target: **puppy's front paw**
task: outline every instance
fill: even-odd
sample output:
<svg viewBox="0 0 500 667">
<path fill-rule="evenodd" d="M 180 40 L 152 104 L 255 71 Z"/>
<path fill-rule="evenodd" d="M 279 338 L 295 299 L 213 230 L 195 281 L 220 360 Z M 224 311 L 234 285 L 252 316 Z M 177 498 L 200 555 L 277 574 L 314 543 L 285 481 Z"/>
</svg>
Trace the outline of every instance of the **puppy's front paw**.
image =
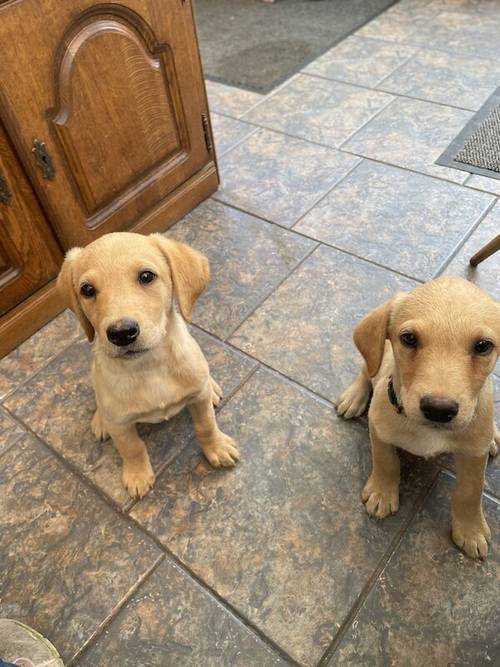
<svg viewBox="0 0 500 667">
<path fill-rule="evenodd" d="M 370 396 L 370 386 L 364 378 L 358 377 L 340 396 L 335 403 L 337 414 L 345 419 L 351 419 L 361 416 L 366 410 Z"/>
<path fill-rule="evenodd" d="M 368 513 L 378 519 L 382 519 L 386 517 L 390 514 L 395 514 L 399 508 L 399 485 L 396 483 L 382 483 L 371 476 L 365 486 L 362 492 L 362 499 L 365 504 L 366 509 Z"/>
<path fill-rule="evenodd" d="M 474 559 L 486 559 L 488 552 L 488 545 L 491 539 L 491 532 L 487 523 L 482 515 L 475 520 L 461 520 L 454 517 L 452 521 L 452 538 L 455 544 L 469 556 Z"/>
<path fill-rule="evenodd" d="M 219 433 L 211 443 L 203 445 L 202 449 L 205 456 L 211 465 L 215 467 L 233 467 L 239 459 L 240 455 L 236 445 L 233 439 L 223 433 Z"/>
<path fill-rule="evenodd" d="M 139 499 L 145 496 L 153 487 L 155 480 L 155 474 L 150 463 L 149 458 L 140 463 L 132 462 L 124 462 L 122 478 L 124 486 L 131 497 L 135 499 Z"/>
</svg>

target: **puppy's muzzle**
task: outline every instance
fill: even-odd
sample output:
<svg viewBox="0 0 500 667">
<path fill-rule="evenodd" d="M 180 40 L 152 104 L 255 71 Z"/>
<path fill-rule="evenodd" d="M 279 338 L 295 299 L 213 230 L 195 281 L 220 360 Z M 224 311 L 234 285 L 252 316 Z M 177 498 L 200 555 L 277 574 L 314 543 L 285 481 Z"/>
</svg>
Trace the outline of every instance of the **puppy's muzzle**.
<svg viewBox="0 0 500 667">
<path fill-rule="evenodd" d="M 459 409 L 459 404 L 452 399 L 435 397 L 431 395 L 425 395 L 420 402 L 420 409 L 426 419 L 433 422 L 440 423 L 447 423 L 454 419 L 458 413 Z"/>
<path fill-rule="evenodd" d="M 132 344 L 138 337 L 140 333 L 140 328 L 138 322 L 134 320 L 125 318 L 125 319 L 118 320 L 108 326 L 106 333 L 108 340 L 113 344 L 120 347 L 126 346 Z"/>
</svg>

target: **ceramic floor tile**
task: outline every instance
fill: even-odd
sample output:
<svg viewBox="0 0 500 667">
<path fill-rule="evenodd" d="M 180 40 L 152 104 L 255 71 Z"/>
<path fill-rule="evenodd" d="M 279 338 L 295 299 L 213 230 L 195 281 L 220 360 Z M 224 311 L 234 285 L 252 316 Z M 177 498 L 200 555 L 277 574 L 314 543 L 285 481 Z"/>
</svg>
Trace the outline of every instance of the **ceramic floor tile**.
<svg viewBox="0 0 500 667">
<path fill-rule="evenodd" d="M 22 437 L 25 431 L 9 414 L 9 413 L 0 406 L 0 456 L 4 453 Z"/>
<path fill-rule="evenodd" d="M 263 99 L 263 95 L 250 91 L 212 81 L 206 81 L 206 87 L 210 111 L 216 112 L 237 118 L 247 111 L 258 102 Z"/>
<path fill-rule="evenodd" d="M 490 294 L 495 300 L 500 301 L 500 262 L 498 252 L 485 260 L 475 268 L 470 266 L 469 261 L 471 257 L 490 241 L 500 233 L 500 207 L 497 203 L 480 224 L 444 271 L 444 275 L 458 275 L 470 280 Z"/>
<path fill-rule="evenodd" d="M 13 391 L 41 368 L 65 346 L 82 335 L 80 327 L 76 318 L 70 311 L 67 310 L 50 322 L 0 361 L 0 400 Z"/>
<path fill-rule="evenodd" d="M 90 424 L 95 408 L 94 394 L 90 381 L 90 347 L 85 341 L 73 345 L 55 359 L 28 385 L 24 386 L 8 399 L 6 406 L 44 440 L 75 466 L 107 495 L 122 506 L 130 500 L 121 482 L 121 460 L 110 440 L 98 442 L 91 433 Z M 190 418 L 186 411 L 183 411 L 169 422 L 141 425 L 140 432 L 148 446 L 154 468 L 158 470 L 168 463 L 194 436 Z M 200 332 L 196 332 L 196 336 L 204 349 L 214 377 L 221 385 L 225 393 L 229 393 L 241 383 L 253 368 L 252 362 Z"/>
<path fill-rule="evenodd" d="M 234 345 L 328 399 L 333 401 L 353 379 L 359 370 L 360 358 L 352 341 L 353 328 L 368 311 L 390 298 L 398 291 L 412 289 L 416 283 L 330 248 L 320 247 L 247 319 L 230 339 Z"/>
<path fill-rule="evenodd" d="M 500 599 L 498 595 L 498 582 L 500 575 L 500 506 L 490 501 L 485 501 L 485 510 L 493 535 L 494 544 L 487 561 L 483 563 L 473 561 L 460 553 L 450 540 L 450 513 L 449 509 L 452 481 L 443 476 L 408 531 L 401 544 L 371 592 L 332 659 L 330 666 L 361 665 L 404 665 L 408 667 L 459 665 L 497 665 L 500 658 L 500 647 L 498 641 L 498 620 L 500 613 Z"/>
<path fill-rule="evenodd" d="M 150 496 L 136 505 L 131 514 L 150 530 L 205 581 L 293 657 L 306 666 L 316 663 L 419 495 L 435 473 L 432 465 L 421 462 L 414 464 L 409 478 L 405 475 L 401 512 L 384 522 L 370 520 L 358 495 L 370 467 L 367 429 L 360 423 L 347 423 L 337 418 L 331 408 L 269 372 L 259 369 L 220 412 L 222 427 L 237 433 L 243 457 L 235 469 L 215 474 L 194 449 L 187 448 L 163 476 Z"/>
<path fill-rule="evenodd" d="M 472 116 L 470 112 L 418 100 L 398 98 L 342 146 L 343 150 L 391 164 L 462 183 L 466 180 L 468 173 L 433 164 Z"/>
<path fill-rule="evenodd" d="M 500 66 L 488 59 L 465 57 L 438 51 L 421 50 L 395 71 L 378 86 L 381 90 L 466 109 L 477 110 L 496 89 L 500 81 Z"/>
<path fill-rule="evenodd" d="M 215 113 L 211 113 L 211 120 L 217 156 L 220 157 L 226 152 L 255 130 L 254 126 L 248 124 L 230 117 L 225 116 Z"/>
<path fill-rule="evenodd" d="M 193 321 L 222 339 L 230 334 L 238 325 L 295 267 L 298 263 L 314 246 L 314 242 L 212 200 L 204 203 L 169 230 L 169 235 L 198 249 L 208 256 L 211 267 L 211 277 L 209 286 L 196 305 Z"/>
<path fill-rule="evenodd" d="M 246 114 L 244 118 L 254 123 L 304 139 L 337 148 L 393 99 L 392 95 L 364 89 L 354 86 L 313 76 L 299 75 L 292 80 L 277 93 L 273 95 Z"/>
<path fill-rule="evenodd" d="M 355 34 L 357 36 L 384 40 L 386 41 L 411 44 L 411 40 L 420 27 L 423 27 L 428 20 L 428 17 L 409 12 L 404 14 L 387 11 L 377 17 L 358 30 Z"/>
<path fill-rule="evenodd" d="M 63 466 L 48 449 L 29 435 L 0 458 L 0 566 L 0 616 L 15 618 L 35 628 L 53 642 L 66 663 L 90 638 L 116 606 L 129 594 L 140 579 L 145 576 L 160 556 L 160 550 L 131 524 L 112 510 Z"/>
<path fill-rule="evenodd" d="M 257 667 L 286 666 L 285 662 L 278 657 L 194 581 L 184 574 L 180 568 L 174 564 L 164 561 L 89 651 L 78 663 L 79 667 L 95 667 L 99 665 L 119 665 L 123 667 L 196 667 Z"/>
<path fill-rule="evenodd" d="M 353 35 L 349 37 L 317 59 L 305 68 L 304 72 L 328 78 L 371 87 L 375 86 L 395 69 L 415 53 L 415 49 L 380 40 L 364 38 Z"/>
<path fill-rule="evenodd" d="M 472 174 L 466 182 L 466 186 L 475 188 L 498 195 L 500 195 L 500 179 L 491 178 L 475 174 Z"/>
<path fill-rule="evenodd" d="M 459 56 L 475 56 L 497 61 L 500 54 L 500 42 L 498 38 L 500 30 L 500 12 L 491 13 L 468 12 L 458 11 L 444 11 L 431 19 L 422 22 L 410 36 L 409 41 L 414 44 L 418 44 L 427 48 L 433 48 L 450 52 Z M 444 6 L 445 10 L 450 9 Z"/>
<path fill-rule="evenodd" d="M 451 183 L 377 163 L 364 161 L 309 212 L 293 229 L 421 280 L 431 279 L 442 264 L 467 232 L 495 199 L 486 193 L 476 192 Z"/>
<path fill-rule="evenodd" d="M 319 199 L 356 165 L 357 159 L 329 148 L 318 146 L 305 141 L 267 130 L 260 129 L 224 156 L 219 163 L 221 171 L 222 186 L 215 196 L 218 200 L 229 203 L 250 213 L 278 223 L 289 228 Z"/>
</svg>

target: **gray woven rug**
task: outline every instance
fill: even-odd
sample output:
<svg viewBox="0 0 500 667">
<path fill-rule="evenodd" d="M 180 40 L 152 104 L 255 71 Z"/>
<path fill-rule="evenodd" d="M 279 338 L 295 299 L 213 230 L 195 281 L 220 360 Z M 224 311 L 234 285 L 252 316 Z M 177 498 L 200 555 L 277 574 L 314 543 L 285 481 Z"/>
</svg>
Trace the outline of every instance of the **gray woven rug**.
<svg viewBox="0 0 500 667">
<path fill-rule="evenodd" d="M 438 165 L 451 167 L 493 178 L 500 179 L 500 87 L 495 92 L 469 122 L 458 136 L 436 162 Z"/>
<path fill-rule="evenodd" d="M 259 92 L 266 93 L 394 3 L 397 0 L 278 0 L 271 4 L 257 0 L 195 0 L 194 5 L 205 75 L 209 79 Z"/>
</svg>

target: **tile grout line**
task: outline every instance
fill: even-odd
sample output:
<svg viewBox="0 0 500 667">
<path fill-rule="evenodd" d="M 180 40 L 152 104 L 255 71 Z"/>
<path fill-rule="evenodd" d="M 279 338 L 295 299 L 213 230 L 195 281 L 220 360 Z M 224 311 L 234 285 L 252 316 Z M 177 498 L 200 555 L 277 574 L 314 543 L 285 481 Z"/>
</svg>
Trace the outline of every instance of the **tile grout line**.
<svg viewBox="0 0 500 667">
<path fill-rule="evenodd" d="M 270 224 L 277 227 L 283 231 L 292 233 L 300 237 L 313 241 L 319 246 L 323 246 L 332 249 L 376 267 L 387 271 L 396 275 L 422 284 L 427 280 L 415 277 L 401 272 L 397 270 L 364 257 L 353 252 L 327 242 L 319 240 L 291 227 L 286 227 L 275 221 L 266 218 L 259 214 L 250 212 L 236 205 L 212 196 L 213 201 L 250 216 L 259 220 Z M 360 158 L 365 161 L 368 158 Z M 291 275 L 295 269 L 288 275 Z"/>
<path fill-rule="evenodd" d="M 0 405 L 5 408 L 4 402 L 9 399 L 20 389 L 26 384 L 34 379 L 49 365 L 70 347 L 77 342 L 84 342 L 84 337 L 83 339 L 80 332 L 79 335 L 63 346 L 60 350 L 43 362 L 43 365 L 31 375 L 20 382 L 15 388 L 8 391 L 5 395 L 0 398 Z M 30 340 L 33 336 L 40 332 L 44 327 L 40 328 L 42 329 L 37 330 L 34 334 L 5 356 L 4 358 L 8 358 L 8 356 L 26 342 Z M 72 317 L 76 320 L 76 316 L 72 313 Z"/>
<path fill-rule="evenodd" d="M 439 480 L 440 469 L 436 466 L 434 475 L 428 486 L 416 500 L 407 518 L 402 524 L 400 528 L 392 539 L 387 549 L 381 557 L 376 566 L 341 625 L 332 641 L 315 667 L 329 667 L 336 651 L 347 632 L 351 627 L 371 592 L 376 585 L 391 559 L 396 553 L 401 543 L 405 537 L 410 526 L 424 505 Z"/>
<path fill-rule="evenodd" d="M 147 528 L 140 523 L 135 517 L 129 515 L 130 522 L 146 536 L 152 540 L 162 551 L 168 560 L 175 565 L 191 580 L 197 583 L 203 591 L 218 602 L 229 615 L 238 621 L 253 634 L 258 636 L 261 641 L 270 649 L 284 659 L 288 661 L 294 666 L 300 667 L 299 663 L 294 659 L 280 646 L 270 637 L 267 636 L 263 631 L 227 600 L 215 589 L 178 557 L 167 545 L 162 543 L 159 538 Z"/>
<path fill-rule="evenodd" d="M 488 205 L 478 219 L 455 246 L 440 266 L 433 276 L 433 279 L 439 277 L 446 268 L 450 265 L 453 260 L 489 214 L 495 206 L 499 198 L 495 197 Z"/>
<path fill-rule="evenodd" d="M 114 621 L 131 600 L 150 577 L 159 567 L 166 558 L 166 554 L 162 551 L 151 567 L 137 580 L 124 597 L 120 600 L 89 637 L 70 659 L 67 663 L 65 667 L 74 667 L 80 660 L 98 641 L 105 631 Z"/>
<path fill-rule="evenodd" d="M 306 260 L 315 252 L 320 245 L 320 242 L 316 241 L 315 243 L 308 251 L 280 281 L 273 287 L 271 291 L 262 298 L 252 309 L 248 314 L 244 316 L 243 320 L 233 327 L 227 335 L 222 339 L 224 343 L 227 343 L 228 339 L 233 336 L 243 323 L 247 321 L 255 312 L 259 308 L 263 305 L 266 300 L 271 297 L 292 274 L 303 265 Z"/>
<path fill-rule="evenodd" d="M 372 87 L 362 84 L 352 82 L 348 82 L 340 79 L 328 77 L 314 72 L 302 72 L 303 75 L 337 83 L 348 85 L 359 88 L 363 90 L 377 93 L 378 92 L 398 98 L 420 101 L 426 103 L 476 114 L 477 110 L 462 107 L 437 101 L 380 88 L 384 81 L 394 74 L 399 69 L 405 65 L 421 51 L 424 49 L 418 47 L 415 53 L 397 66 L 393 71 L 383 77 L 376 85 L 376 87 Z"/>
</svg>

